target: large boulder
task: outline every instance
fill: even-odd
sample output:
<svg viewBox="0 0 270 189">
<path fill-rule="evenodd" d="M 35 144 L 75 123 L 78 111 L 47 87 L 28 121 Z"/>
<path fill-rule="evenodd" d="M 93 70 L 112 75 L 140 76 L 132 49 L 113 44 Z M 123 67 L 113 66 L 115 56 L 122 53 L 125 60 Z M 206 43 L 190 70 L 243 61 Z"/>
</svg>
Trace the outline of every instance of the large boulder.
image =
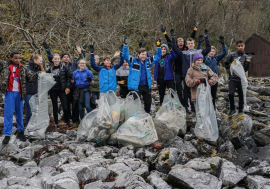
<svg viewBox="0 0 270 189">
<path fill-rule="evenodd" d="M 236 149 L 237 149 L 244 145 L 243 144 L 244 139 L 250 135 L 252 126 L 252 120 L 248 115 L 244 114 L 245 115 L 235 115 L 231 117 L 226 117 L 221 123 L 219 127 L 220 135 L 224 140 L 230 140 Z"/>
<path fill-rule="evenodd" d="M 151 185 L 156 189 L 171 189 L 172 187 L 168 185 L 168 184 L 164 179 L 163 181 L 162 175 L 163 174 L 156 171 L 153 171 L 148 177 L 147 179 L 149 180 Z"/>
<path fill-rule="evenodd" d="M 258 175 L 254 176 L 248 176 L 247 178 L 248 188 L 251 189 L 269 189 L 270 187 L 270 180 L 269 178 L 265 178 L 261 176 L 257 176 Z"/>
<path fill-rule="evenodd" d="M 247 174 L 250 175 L 259 175 L 266 176 L 270 177 L 270 164 L 268 162 L 264 161 L 263 162 L 259 162 L 259 164 L 255 166 L 253 166 L 247 169 Z"/>
<path fill-rule="evenodd" d="M 235 166 L 232 162 L 226 161 L 224 161 L 222 165 L 221 170 L 220 177 L 219 177 L 222 181 L 224 186 L 231 187 L 235 185 L 247 176 L 247 174 L 239 167 Z"/>
<path fill-rule="evenodd" d="M 264 146 L 269 145 L 270 143 L 270 127 L 268 127 L 268 128 L 260 130 L 261 131 L 258 131 L 255 133 L 253 139 L 254 137 L 254 139 L 259 145 Z"/>
<path fill-rule="evenodd" d="M 221 189 L 222 185 L 222 181 L 221 181 L 216 177 L 208 173 L 200 172 L 199 172 L 191 168 L 188 168 L 182 165 L 175 165 L 169 173 L 168 178 L 168 182 L 172 184 L 177 187 L 181 188 L 196 189 Z"/>
</svg>

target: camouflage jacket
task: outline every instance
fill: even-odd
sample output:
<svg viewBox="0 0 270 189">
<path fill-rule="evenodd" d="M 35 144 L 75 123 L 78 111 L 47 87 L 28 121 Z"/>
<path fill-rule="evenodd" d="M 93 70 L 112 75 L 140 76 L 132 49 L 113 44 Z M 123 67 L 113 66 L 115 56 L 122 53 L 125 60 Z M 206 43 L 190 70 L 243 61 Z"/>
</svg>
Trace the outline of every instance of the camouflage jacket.
<svg viewBox="0 0 270 189">
<path fill-rule="evenodd" d="M 22 99 L 24 99 L 26 95 L 26 81 L 31 82 L 36 82 L 38 79 L 38 72 L 34 74 L 30 73 L 32 72 L 28 70 L 28 69 L 21 65 L 19 69 L 19 77 L 21 89 L 21 94 L 20 94 Z M 9 77 L 10 75 L 10 69 L 9 67 L 5 67 L 1 73 L 0 89 L 0 93 L 5 94 L 7 90 Z"/>
</svg>

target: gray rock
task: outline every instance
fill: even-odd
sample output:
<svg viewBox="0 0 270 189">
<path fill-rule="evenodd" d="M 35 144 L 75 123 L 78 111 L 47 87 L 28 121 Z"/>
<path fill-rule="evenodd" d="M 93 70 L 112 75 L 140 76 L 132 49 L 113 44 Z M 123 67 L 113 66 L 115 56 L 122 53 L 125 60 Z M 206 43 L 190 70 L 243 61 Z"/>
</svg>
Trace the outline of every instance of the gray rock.
<svg viewBox="0 0 270 189">
<path fill-rule="evenodd" d="M 0 184 L 1 188 L 5 189 L 5 187 L 6 189 L 8 185 L 7 184 L 7 178 L 2 179 L 0 180 Z"/>
<path fill-rule="evenodd" d="M 198 151 L 197 150 L 191 143 L 191 142 L 183 140 L 183 139 L 178 136 L 177 136 L 173 142 L 170 146 L 170 147 L 174 147 L 179 149 L 181 152 L 185 153 L 190 157 L 196 157 L 198 155 Z"/>
<path fill-rule="evenodd" d="M 58 154 L 42 159 L 39 164 L 40 167 L 58 167 L 67 162 L 68 159 L 67 158 L 63 158 Z"/>
<path fill-rule="evenodd" d="M 35 148 L 29 147 L 29 146 L 23 149 L 18 153 L 13 155 L 10 155 L 11 157 L 15 159 L 19 162 L 23 162 L 30 161 L 33 159 L 35 151 Z"/>
<path fill-rule="evenodd" d="M 79 184 L 79 183 L 78 179 L 76 175 L 73 171 L 70 171 L 62 173 L 50 178 L 43 179 L 43 184 L 44 188 L 61 189 L 80 189 Z"/>
<path fill-rule="evenodd" d="M 75 139 L 77 135 L 77 131 L 71 130 L 67 130 L 66 133 L 67 137 Z"/>
<path fill-rule="evenodd" d="M 269 189 L 270 187 L 270 180 L 269 178 L 265 178 L 261 176 L 247 176 L 247 180 L 248 186 L 249 189 Z"/>
<path fill-rule="evenodd" d="M 114 188 L 115 184 L 115 182 L 103 182 L 100 180 L 98 180 L 98 181 L 90 183 L 86 185 L 85 185 L 84 189 L 99 189 L 103 188 L 106 189 L 110 189 Z"/>
<path fill-rule="evenodd" d="M 85 156 L 85 152 L 86 152 L 84 148 L 80 146 L 77 146 L 76 151 L 75 149 L 75 154 L 79 159 L 83 159 L 87 156 Z"/>
<path fill-rule="evenodd" d="M 218 171 L 221 165 L 222 159 L 219 157 L 213 157 L 211 158 L 196 158 L 191 160 L 187 163 L 185 165 L 186 167 L 194 169 L 197 171 L 201 171 L 209 173 L 215 175 L 217 175 L 217 171 Z"/>
<path fill-rule="evenodd" d="M 15 145 L 16 136 L 12 135 L 10 139 L 10 140 L 9 144 L 5 145 L 2 144 L 2 142 L 0 143 L 0 147 L 1 151 L 0 150 L 0 155 L 5 155 L 5 156 L 17 154 L 20 151 L 16 144 Z M 4 137 L 0 137 L 0 141 L 1 141 L 5 138 Z"/>
<path fill-rule="evenodd" d="M 260 159 L 262 161 L 268 161 L 266 162 L 270 163 L 270 154 L 269 156 L 270 152 L 270 145 L 267 145 L 267 146 L 260 148 L 259 147 L 258 159 Z"/>
<path fill-rule="evenodd" d="M 222 181 L 221 181 L 216 177 L 208 173 L 199 172 L 191 168 L 188 168 L 182 165 L 175 165 L 169 173 L 168 178 L 168 182 L 172 184 L 176 187 L 184 188 L 199 189 L 221 189 L 222 185 Z"/>
<path fill-rule="evenodd" d="M 49 140 L 58 141 L 62 143 L 65 141 L 66 137 L 66 135 L 58 132 L 54 132 L 50 133 L 47 133 L 47 139 Z"/>
<path fill-rule="evenodd" d="M 200 141 L 196 139 L 194 139 L 190 141 L 191 143 L 197 150 L 201 155 L 211 155 L 213 152 L 213 150 L 216 150 L 216 147 L 212 146 L 204 141 Z"/>
<path fill-rule="evenodd" d="M 184 137 L 184 140 L 187 141 L 189 141 L 193 139 L 196 139 L 196 136 L 190 133 L 188 135 L 187 133 Z"/>
<path fill-rule="evenodd" d="M 263 102 L 261 100 L 255 97 L 246 97 L 247 102 L 252 103 L 256 103 Z"/>
<path fill-rule="evenodd" d="M 155 172 L 154 172 L 149 175 L 147 179 L 149 180 L 151 185 L 156 189 L 171 189 L 171 186 L 168 185 L 166 181 L 163 180 L 160 176 L 160 175 Z"/>
<path fill-rule="evenodd" d="M 37 178 L 30 178 L 32 179 L 21 177 L 17 177 L 13 176 L 13 177 L 8 178 L 8 189 L 37 189 L 42 188 L 41 180 Z"/>
<path fill-rule="evenodd" d="M 136 150 L 135 157 L 139 159 L 144 159 L 145 155 L 145 151 L 144 148 L 139 148 Z"/>
<path fill-rule="evenodd" d="M 260 117 L 269 117 L 264 113 L 259 111 L 253 110 L 251 110 L 248 112 L 255 116 Z"/>
<path fill-rule="evenodd" d="M 262 162 L 260 162 L 259 165 L 252 167 L 248 168 L 247 170 L 247 174 L 250 175 L 255 175 L 270 176 L 270 164 L 268 162 L 264 161 Z"/>
<path fill-rule="evenodd" d="M 260 94 L 256 92 L 251 90 L 247 90 L 247 94 L 246 92 L 247 97 L 259 97 L 260 95 Z"/>
<path fill-rule="evenodd" d="M 221 172 L 219 177 L 222 181 L 224 186 L 226 186 L 231 187 L 235 185 L 247 176 L 247 174 L 239 167 L 235 166 L 232 162 L 226 161 L 224 161 L 221 168 Z"/>
<path fill-rule="evenodd" d="M 167 174 L 175 164 L 185 164 L 190 159 L 185 155 L 187 154 L 182 153 L 179 149 L 175 148 L 164 148 L 159 154 L 156 160 L 156 162 L 155 166 L 157 171 Z"/>
<path fill-rule="evenodd" d="M 254 135 L 254 137 L 253 137 L 256 142 L 262 146 L 265 146 L 270 144 L 270 128 L 266 128 L 268 129 L 263 129 L 259 131 L 257 131 Z"/>
<path fill-rule="evenodd" d="M 121 156 L 126 156 L 132 158 L 136 157 L 135 156 L 134 151 L 134 146 L 130 145 L 123 147 L 119 150 L 118 155 Z"/>
<path fill-rule="evenodd" d="M 115 182 L 115 188 L 120 187 L 118 188 L 123 187 L 127 189 L 132 189 L 136 188 L 141 189 L 153 189 L 153 187 L 145 182 L 145 180 L 141 177 L 132 173 L 126 173 L 118 176 L 116 181 Z"/>
<path fill-rule="evenodd" d="M 37 178 L 42 178 L 49 177 L 49 178 L 58 174 L 60 174 L 60 172 L 55 170 L 57 169 L 53 167 L 44 167 L 42 168 L 41 169 L 39 173 L 38 172 Z"/>
</svg>

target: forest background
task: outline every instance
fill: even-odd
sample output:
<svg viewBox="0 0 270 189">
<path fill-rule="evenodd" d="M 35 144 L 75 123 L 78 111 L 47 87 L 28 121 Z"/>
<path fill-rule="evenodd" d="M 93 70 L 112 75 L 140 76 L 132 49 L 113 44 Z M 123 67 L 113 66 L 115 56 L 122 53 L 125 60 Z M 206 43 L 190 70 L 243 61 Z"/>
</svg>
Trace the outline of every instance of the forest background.
<svg viewBox="0 0 270 189">
<path fill-rule="evenodd" d="M 58 53 L 66 52 L 76 57 L 76 44 L 82 45 L 95 43 L 96 54 L 102 56 L 108 54 L 112 54 L 119 49 L 124 36 L 128 36 L 130 43 L 130 48 L 133 53 L 141 41 L 152 54 L 154 52 L 155 40 L 160 38 L 164 44 L 166 41 L 158 27 L 162 24 L 166 26 L 168 33 L 171 28 L 174 28 L 178 37 L 189 37 L 194 27 L 193 23 L 195 19 L 199 21 L 199 26 L 196 38 L 207 28 L 210 32 L 210 38 L 211 44 L 216 46 L 220 50 L 221 46 L 218 42 L 218 36 L 223 35 L 230 50 L 234 50 L 234 42 L 239 39 L 247 40 L 254 32 L 269 40 L 270 36 L 270 0 L 56 0 L 0 0 L 0 36 L 2 36 L 4 42 L 0 47 L 0 59 L 6 59 L 9 53 L 16 50 L 22 52 L 22 62 L 25 63 L 29 61 L 30 57 L 33 53 L 39 53 L 46 56 L 45 51 L 41 45 L 44 40 L 49 43 L 53 52 Z"/>
</svg>

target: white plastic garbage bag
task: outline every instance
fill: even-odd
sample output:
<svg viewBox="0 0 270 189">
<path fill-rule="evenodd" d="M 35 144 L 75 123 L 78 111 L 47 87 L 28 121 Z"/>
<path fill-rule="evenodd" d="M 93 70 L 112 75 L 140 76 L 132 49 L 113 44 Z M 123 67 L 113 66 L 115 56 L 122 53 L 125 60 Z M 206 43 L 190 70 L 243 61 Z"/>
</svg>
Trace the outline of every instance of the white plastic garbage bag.
<svg viewBox="0 0 270 189">
<path fill-rule="evenodd" d="M 180 102 L 177 94 L 174 90 L 170 89 L 169 88 L 167 95 L 164 96 L 164 100 L 162 105 L 156 114 L 154 124 L 155 122 L 155 126 L 158 136 L 159 142 L 163 145 L 168 145 L 172 143 L 179 132 L 179 130 L 181 130 L 180 132 L 184 134 L 186 133 L 186 113 L 185 109 Z"/>
<path fill-rule="evenodd" d="M 207 82 L 207 86 L 203 85 L 205 84 L 200 84 L 197 89 L 196 100 L 196 106 L 195 104 L 196 112 L 196 117 L 195 134 L 197 137 L 201 137 L 207 140 L 212 141 L 216 141 L 218 138 L 219 134 L 216 116 L 213 104 L 212 101 L 210 84 L 209 86 Z"/>
<path fill-rule="evenodd" d="M 30 101 L 29 102 L 32 114 L 27 127 L 25 131 L 25 134 L 32 138 L 40 139 L 45 138 L 45 132 L 47 128 L 49 125 L 48 104 L 48 91 L 54 86 L 56 82 L 54 80 L 53 75 L 49 73 L 41 72 L 40 74 L 39 72 L 38 85 L 38 94 L 31 97 Z"/>
<path fill-rule="evenodd" d="M 248 84 L 248 82 L 245 72 L 244 68 L 239 60 L 240 58 L 241 57 L 236 58 L 230 67 L 231 76 L 234 73 L 239 77 L 241 78 L 241 83 L 243 92 L 244 104 L 244 109 L 245 111 L 249 111 L 250 109 L 251 108 L 247 106 L 246 96 Z M 252 57 L 252 55 L 248 55 L 250 56 L 247 58 L 251 59 Z"/>
<path fill-rule="evenodd" d="M 87 135 L 87 140 L 90 141 L 97 143 L 99 145 L 105 145 L 107 140 L 111 135 L 111 134 L 115 133 L 119 125 L 120 114 L 120 110 L 122 101 L 117 97 L 113 91 L 109 91 L 109 92 L 102 94 L 98 102 L 98 108 L 96 109 L 97 113 L 91 113 L 93 112 L 88 113 L 81 122 L 80 126 L 78 127 L 80 128 L 78 132 L 83 134 L 83 136 L 86 135 L 84 131 L 85 131 L 89 128 Z M 93 115 L 96 114 L 95 116 Z"/>
<path fill-rule="evenodd" d="M 137 147 L 139 147 L 152 144 L 153 143 L 158 140 L 157 134 L 155 128 L 154 123 L 151 116 L 147 113 L 144 111 L 140 111 L 142 112 L 135 113 L 129 117 L 127 121 L 122 125 L 119 127 L 116 133 L 116 136 L 119 142 L 126 145 L 131 144 Z"/>
<path fill-rule="evenodd" d="M 143 107 L 139 96 L 137 92 L 133 91 L 131 93 L 130 91 L 126 97 L 125 104 L 124 103 L 125 115 L 125 120 L 129 120 L 128 119 L 132 114 L 137 113 L 144 110 L 144 107 Z"/>
</svg>

